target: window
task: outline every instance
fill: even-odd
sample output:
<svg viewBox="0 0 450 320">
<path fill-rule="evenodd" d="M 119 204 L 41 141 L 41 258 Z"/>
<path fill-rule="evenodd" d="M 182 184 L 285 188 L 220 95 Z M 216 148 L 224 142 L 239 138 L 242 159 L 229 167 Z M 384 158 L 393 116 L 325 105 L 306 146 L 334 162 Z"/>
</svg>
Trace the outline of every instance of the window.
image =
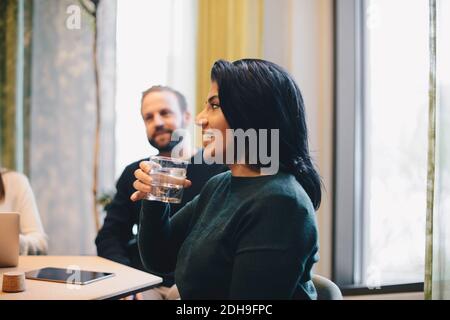
<svg viewBox="0 0 450 320">
<path fill-rule="evenodd" d="M 196 77 L 195 66 L 197 0 L 170 0 L 166 1 L 152 0 L 134 0 L 132 1 L 119 1 L 117 5 L 117 59 L 116 63 L 117 77 L 116 100 L 116 124 L 115 128 L 116 144 L 116 179 L 120 175 L 126 165 L 156 153 L 156 149 L 152 148 L 147 141 L 145 129 L 140 113 L 140 101 L 142 92 L 154 85 L 170 85 L 185 95 L 190 108 L 194 111 Z"/>
<path fill-rule="evenodd" d="M 336 213 L 334 275 L 337 282 L 342 285 L 366 285 L 370 287 L 406 283 L 422 282 L 424 277 L 427 157 L 429 54 L 429 0 L 343 0 L 337 2 L 336 13 L 337 40 L 336 81 L 336 158 L 335 207 Z"/>
<path fill-rule="evenodd" d="M 429 0 L 369 0 L 367 11 L 378 16 L 371 27 L 366 29 L 367 38 L 365 84 L 365 175 L 368 181 L 365 185 L 367 216 L 365 231 L 368 235 L 365 247 L 367 253 L 366 260 L 367 271 L 363 279 L 367 282 L 370 277 L 379 277 L 382 283 L 415 282 L 423 281 L 424 272 L 427 160 L 429 45 Z"/>
</svg>

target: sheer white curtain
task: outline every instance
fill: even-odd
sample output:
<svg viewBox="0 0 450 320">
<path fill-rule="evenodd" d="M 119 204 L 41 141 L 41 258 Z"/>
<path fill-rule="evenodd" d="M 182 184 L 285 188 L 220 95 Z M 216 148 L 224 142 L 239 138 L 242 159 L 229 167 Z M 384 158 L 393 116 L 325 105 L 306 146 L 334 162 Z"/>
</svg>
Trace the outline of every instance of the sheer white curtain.
<svg viewBox="0 0 450 320">
<path fill-rule="evenodd" d="M 96 112 L 94 71 L 92 49 L 94 31 L 92 18 L 79 5 L 77 1 L 67 0 L 33 1 L 32 60 L 30 131 L 30 178 L 46 233 L 49 237 L 49 254 L 60 255 L 96 254 L 94 241 L 96 233 L 92 209 L 92 178 Z M 113 134 L 114 127 L 115 45 L 116 1 L 101 1 L 97 20 L 99 31 L 97 60 L 99 64 L 101 103 L 101 139 L 99 169 L 99 184 L 98 189 L 100 194 L 113 186 L 114 155 Z M 69 28 L 67 22 L 74 7 L 79 9 L 80 15 L 80 27 Z"/>
<path fill-rule="evenodd" d="M 429 252 L 427 263 L 426 294 L 427 299 L 450 299 L 450 183 L 450 146 L 449 142 L 450 132 L 450 62 L 448 58 L 450 54 L 450 3 L 446 0 L 436 0 L 436 90 L 435 153 L 435 163 L 429 162 L 430 169 L 434 169 L 434 183 L 429 185 L 430 191 L 434 191 L 433 203 L 428 199 L 432 214 L 428 216 L 429 223 L 433 226 L 432 230 L 428 229 L 427 245 Z"/>
<path fill-rule="evenodd" d="M 117 178 L 126 165 L 155 153 L 155 149 L 151 148 L 146 138 L 145 130 L 140 113 L 140 105 L 141 93 L 153 85 L 168 85 L 178 90 L 186 96 L 191 112 L 194 110 L 196 69 L 195 65 L 197 6 L 197 0 L 135 0 L 131 1 L 119 0 L 117 11 L 117 63 L 116 114 L 116 167 L 115 174 Z"/>
</svg>

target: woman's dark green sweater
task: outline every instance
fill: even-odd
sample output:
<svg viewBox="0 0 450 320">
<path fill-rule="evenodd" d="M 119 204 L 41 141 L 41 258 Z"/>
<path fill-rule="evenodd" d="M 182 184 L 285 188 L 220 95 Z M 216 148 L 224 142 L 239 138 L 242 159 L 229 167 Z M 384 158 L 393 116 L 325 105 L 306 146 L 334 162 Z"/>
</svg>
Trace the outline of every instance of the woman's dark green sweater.
<svg viewBox="0 0 450 320">
<path fill-rule="evenodd" d="M 230 172 L 225 172 L 210 179 L 200 194 L 169 219 L 170 206 L 164 203 L 144 200 L 141 212 L 139 234 L 139 249 L 144 266 L 151 272 L 162 275 L 166 274 L 175 268 L 175 280 L 182 299 L 316 299 L 316 292 L 311 280 L 311 269 L 318 260 L 318 235 L 314 209 L 309 197 L 293 175 L 281 172 L 272 176 L 246 177 L 233 177 Z"/>
</svg>

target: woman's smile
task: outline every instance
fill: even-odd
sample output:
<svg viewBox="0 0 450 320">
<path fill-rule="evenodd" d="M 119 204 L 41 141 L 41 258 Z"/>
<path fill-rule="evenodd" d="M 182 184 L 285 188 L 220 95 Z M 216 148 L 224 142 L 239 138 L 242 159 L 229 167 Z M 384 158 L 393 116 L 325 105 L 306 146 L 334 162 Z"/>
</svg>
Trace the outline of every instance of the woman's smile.
<svg viewBox="0 0 450 320">
<path fill-rule="evenodd" d="M 215 137 L 214 132 L 212 129 L 206 129 L 202 131 L 202 136 L 203 146 L 205 147 L 210 144 L 210 143 L 214 141 Z"/>
</svg>

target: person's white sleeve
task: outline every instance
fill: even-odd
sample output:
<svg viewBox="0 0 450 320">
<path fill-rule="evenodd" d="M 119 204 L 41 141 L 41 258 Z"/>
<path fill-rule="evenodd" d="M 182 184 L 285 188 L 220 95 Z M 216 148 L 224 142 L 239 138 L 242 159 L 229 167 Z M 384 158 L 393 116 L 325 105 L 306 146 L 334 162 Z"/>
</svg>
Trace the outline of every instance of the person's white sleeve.
<svg viewBox="0 0 450 320">
<path fill-rule="evenodd" d="M 15 186 L 8 186 L 9 188 L 13 187 L 17 190 L 16 206 L 15 204 L 16 209 L 20 214 L 20 255 L 43 255 L 47 254 L 48 247 L 47 236 L 44 231 L 39 214 L 34 195 L 30 185 L 26 176 L 17 173 Z"/>
</svg>

